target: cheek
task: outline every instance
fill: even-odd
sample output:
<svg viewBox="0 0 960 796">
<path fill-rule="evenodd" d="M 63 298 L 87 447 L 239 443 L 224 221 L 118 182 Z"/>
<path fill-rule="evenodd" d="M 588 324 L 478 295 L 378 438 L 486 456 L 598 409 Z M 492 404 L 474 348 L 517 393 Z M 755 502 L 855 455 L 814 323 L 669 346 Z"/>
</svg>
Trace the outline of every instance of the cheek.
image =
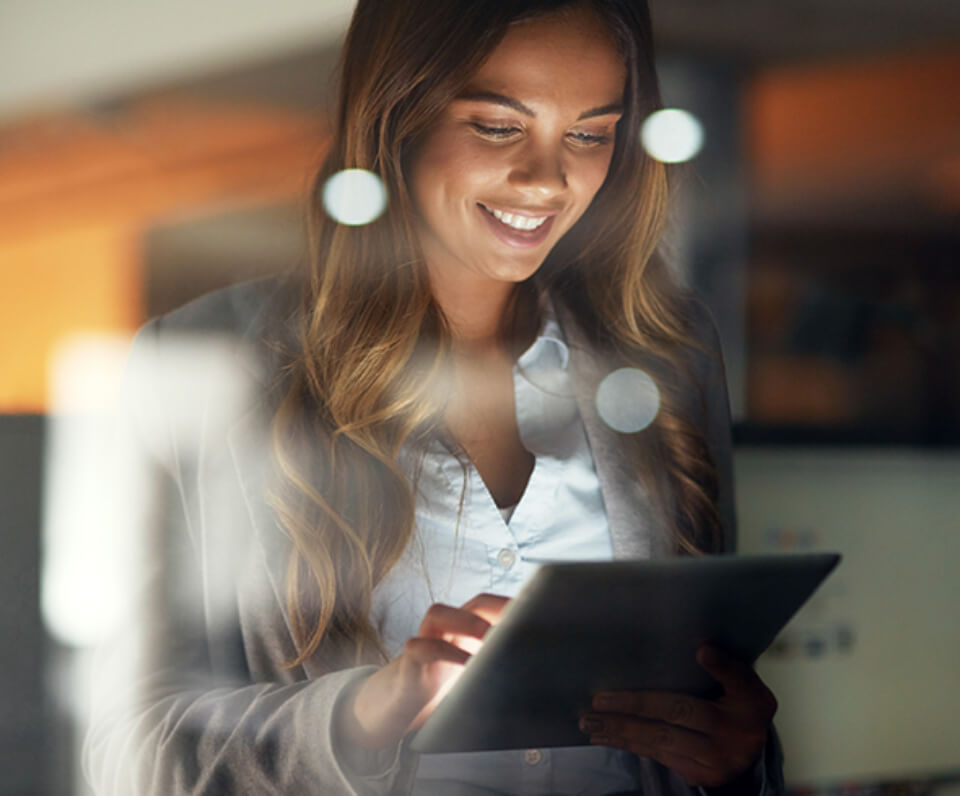
<svg viewBox="0 0 960 796">
<path fill-rule="evenodd" d="M 459 138 L 453 142 L 447 154 L 445 169 L 447 184 L 457 191 L 458 198 L 474 201 L 482 197 L 477 195 L 483 192 L 484 188 L 495 184 L 499 176 L 505 172 L 497 155 L 475 139 Z"/>
<path fill-rule="evenodd" d="M 430 207 L 436 204 L 439 196 L 443 194 L 454 167 L 454 149 L 445 130 L 442 128 L 435 131 L 421 144 L 412 164 L 410 172 L 412 193 L 417 204 L 421 211 L 429 211 Z"/>
<path fill-rule="evenodd" d="M 606 153 L 599 153 L 595 156 L 582 162 L 578 171 L 579 196 L 581 207 L 581 212 L 585 211 L 603 184 L 607 176 L 610 162 L 612 158 L 612 150 Z"/>
<path fill-rule="evenodd" d="M 613 153 L 613 147 L 607 147 L 604 153 L 597 157 L 596 161 L 593 165 L 591 183 L 593 187 L 593 193 L 595 194 L 603 184 L 607 176 Z"/>
<path fill-rule="evenodd" d="M 439 145 L 438 141 L 436 146 L 424 153 L 413 173 L 413 188 L 417 203 L 423 210 L 447 206 L 460 200 L 468 193 L 471 186 L 473 173 L 469 160 L 463 157 L 462 151 L 454 146 Z"/>
</svg>

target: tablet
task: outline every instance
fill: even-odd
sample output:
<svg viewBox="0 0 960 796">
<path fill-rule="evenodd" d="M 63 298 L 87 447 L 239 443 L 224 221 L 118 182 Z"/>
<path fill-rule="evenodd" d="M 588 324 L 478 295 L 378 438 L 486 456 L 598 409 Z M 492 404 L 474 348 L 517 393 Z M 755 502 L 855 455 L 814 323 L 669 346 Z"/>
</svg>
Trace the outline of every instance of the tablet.
<svg viewBox="0 0 960 796">
<path fill-rule="evenodd" d="M 507 607 L 499 623 L 489 631 L 480 650 L 469 660 L 458 680 L 411 742 L 411 748 L 424 753 L 436 753 L 586 745 L 589 738 L 578 729 L 578 715 L 590 707 L 592 695 L 601 690 L 672 690 L 710 698 L 719 687 L 695 661 L 696 649 L 711 642 L 752 664 L 841 559 L 836 553 L 782 555 L 718 556 L 631 561 L 545 564 Z"/>
</svg>

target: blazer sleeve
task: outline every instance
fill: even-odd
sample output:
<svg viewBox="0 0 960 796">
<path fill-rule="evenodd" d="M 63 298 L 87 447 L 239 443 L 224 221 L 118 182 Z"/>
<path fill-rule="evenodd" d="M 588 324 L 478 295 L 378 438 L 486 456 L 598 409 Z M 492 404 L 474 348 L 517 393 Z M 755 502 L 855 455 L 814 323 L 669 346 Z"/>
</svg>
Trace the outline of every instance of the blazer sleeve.
<svg viewBox="0 0 960 796">
<path fill-rule="evenodd" d="M 708 310 L 698 302 L 695 314 L 697 339 L 703 347 L 698 370 L 702 375 L 701 386 L 705 437 L 716 468 L 718 484 L 718 508 L 724 532 L 723 553 L 737 553 L 737 518 L 736 514 L 731 414 L 721 344 L 715 324 Z M 735 793 L 739 796 L 777 796 L 785 792 L 783 773 L 783 750 L 775 727 L 771 725 L 763 752 L 752 769 L 733 785 L 723 789 L 699 789 L 707 796 L 724 796 Z"/>
<path fill-rule="evenodd" d="M 219 605 L 211 583 L 203 530 L 197 526 L 194 508 L 211 496 L 194 493 L 189 485 L 205 458 L 217 458 L 209 440 L 220 437 L 205 425 L 204 438 L 195 450 L 188 450 L 170 434 L 171 415 L 184 408 L 209 413 L 209 395 L 189 394 L 175 407 L 164 383 L 157 384 L 154 353 L 163 335 L 163 322 L 153 321 L 139 333 L 130 356 L 118 426 L 116 468 L 108 477 L 136 500 L 123 502 L 122 517 L 105 509 L 104 517 L 135 552 L 132 562 L 138 584 L 127 618 L 97 657 L 92 712 L 84 748 L 84 770 L 95 792 L 104 796 L 176 796 L 190 794 L 383 794 L 407 790 L 413 758 L 399 747 L 374 756 L 343 748 L 336 731 L 336 712 L 342 700 L 373 671 L 373 667 L 348 668 L 309 678 L 303 669 L 289 669 L 275 649 L 277 678 L 255 676 L 249 659 L 257 644 L 240 628 L 237 589 L 230 583 Z M 244 534 L 237 532 L 237 548 L 246 546 Z M 224 521 L 234 516 L 224 507 Z"/>
<path fill-rule="evenodd" d="M 696 369 L 698 375 L 705 439 L 716 469 L 718 492 L 718 509 L 723 527 L 723 552 L 732 553 L 737 550 L 737 521 L 735 505 L 731 414 L 726 376 L 720 339 L 713 319 L 706 307 L 699 302 L 695 302 L 693 307 L 694 321 L 694 334 L 701 349 L 698 353 Z"/>
</svg>

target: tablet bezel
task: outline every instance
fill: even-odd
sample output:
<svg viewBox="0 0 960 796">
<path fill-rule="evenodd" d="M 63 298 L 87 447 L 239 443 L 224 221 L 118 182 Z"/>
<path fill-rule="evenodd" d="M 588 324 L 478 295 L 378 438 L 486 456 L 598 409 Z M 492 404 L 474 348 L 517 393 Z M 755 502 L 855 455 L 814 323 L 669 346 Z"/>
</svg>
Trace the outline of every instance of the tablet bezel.
<svg viewBox="0 0 960 796">
<path fill-rule="evenodd" d="M 431 753 L 584 745 L 589 739 L 579 731 L 576 720 L 598 690 L 669 690 L 711 697 L 718 686 L 695 661 L 696 650 L 704 643 L 715 644 L 752 664 L 841 559 L 834 552 L 781 555 L 729 555 L 624 561 L 545 564 L 511 603 L 454 685 L 410 744 L 415 751 Z"/>
</svg>

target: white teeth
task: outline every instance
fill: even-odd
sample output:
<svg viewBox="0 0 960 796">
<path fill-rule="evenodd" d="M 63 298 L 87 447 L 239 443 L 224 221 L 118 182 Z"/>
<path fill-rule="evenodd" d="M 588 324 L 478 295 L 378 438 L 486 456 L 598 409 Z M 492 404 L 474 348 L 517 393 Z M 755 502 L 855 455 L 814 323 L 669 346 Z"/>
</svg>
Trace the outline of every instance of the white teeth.
<svg viewBox="0 0 960 796">
<path fill-rule="evenodd" d="M 538 228 L 547 220 L 547 216 L 536 218 L 508 213 L 491 208 L 487 208 L 491 214 L 503 223 L 518 230 L 526 231 L 530 231 Z"/>
</svg>

